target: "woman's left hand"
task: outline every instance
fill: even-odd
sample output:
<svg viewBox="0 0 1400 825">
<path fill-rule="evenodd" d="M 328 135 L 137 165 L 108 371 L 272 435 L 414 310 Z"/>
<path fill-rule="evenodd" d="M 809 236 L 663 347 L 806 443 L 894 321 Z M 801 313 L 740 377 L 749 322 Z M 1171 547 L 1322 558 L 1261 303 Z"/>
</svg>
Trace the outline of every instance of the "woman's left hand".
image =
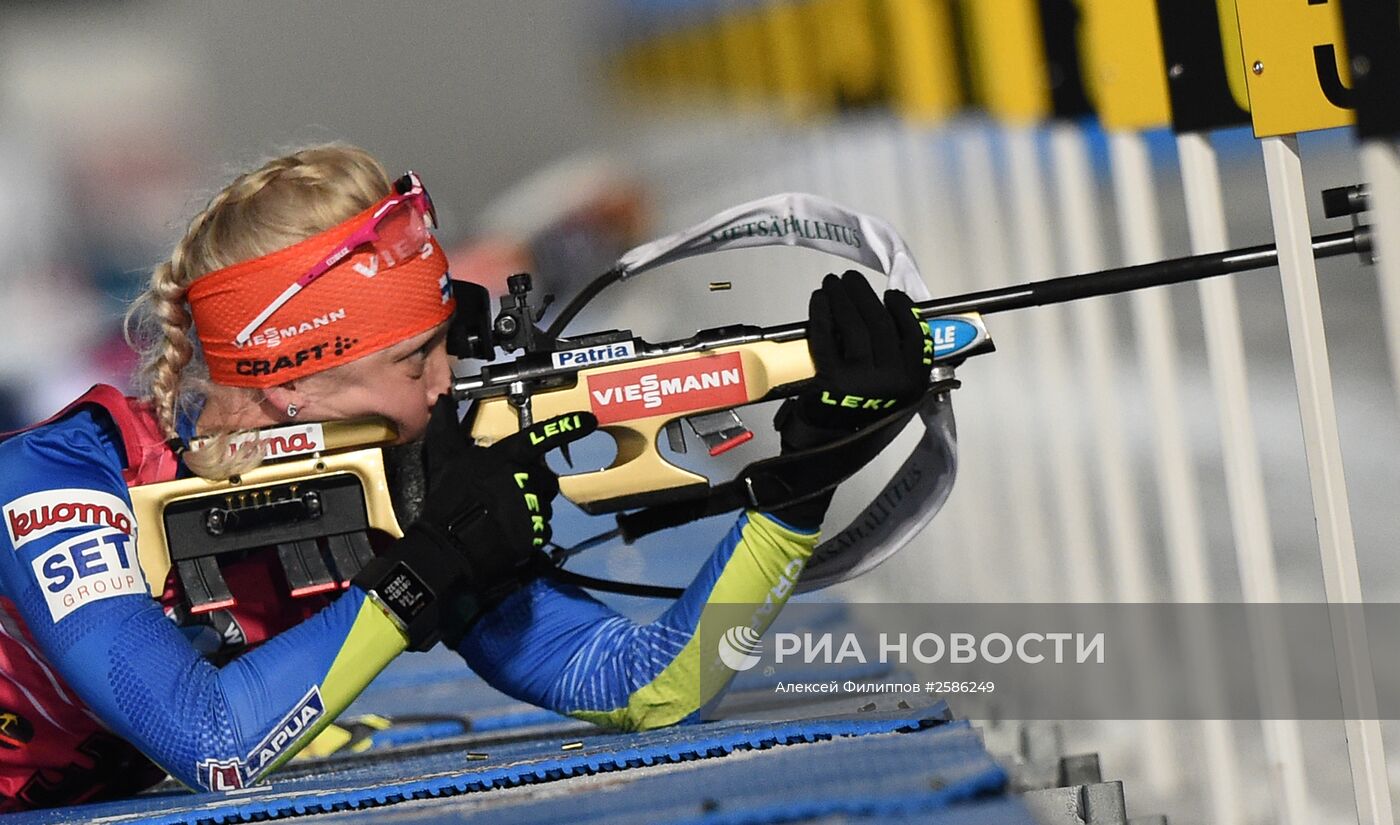
<svg viewBox="0 0 1400 825">
<path fill-rule="evenodd" d="M 886 290 L 883 305 L 864 277 L 852 269 L 839 276 L 828 274 L 809 301 L 808 343 L 817 372 L 812 387 L 784 405 L 775 422 L 783 437 L 784 450 L 804 449 L 841 438 L 921 398 L 928 386 L 932 362 L 932 350 L 925 323 L 920 321 L 910 299 L 900 290 Z"/>
<path fill-rule="evenodd" d="M 781 405 L 774 422 L 780 434 L 784 454 L 813 448 L 841 439 L 921 398 L 927 389 L 932 365 L 932 348 L 927 324 L 919 320 L 911 301 L 902 291 L 886 290 L 883 305 L 863 276 L 852 270 L 838 276 L 829 273 L 809 301 L 808 343 L 816 370 L 812 387 Z M 794 505 L 778 509 L 771 513 L 789 526 L 815 530 L 824 518 L 833 490 Z"/>
</svg>

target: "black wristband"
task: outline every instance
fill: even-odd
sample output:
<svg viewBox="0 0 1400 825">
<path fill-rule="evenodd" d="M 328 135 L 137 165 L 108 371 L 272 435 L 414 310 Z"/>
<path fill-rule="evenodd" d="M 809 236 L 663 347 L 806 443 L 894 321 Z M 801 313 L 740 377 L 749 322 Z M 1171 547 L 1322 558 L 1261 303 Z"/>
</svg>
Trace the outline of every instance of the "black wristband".
<svg viewBox="0 0 1400 825">
<path fill-rule="evenodd" d="M 436 596 L 403 560 L 382 558 L 383 565 L 368 564 L 363 572 L 369 572 L 372 583 L 367 583 L 366 590 L 376 602 L 385 608 L 407 636 L 411 650 L 428 650 L 436 641 Z"/>
<path fill-rule="evenodd" d="M 453 591 L 466 571 L 451 563 L 456 554 L 444 544 L 448 539 L 423 522 L 415 522 L 398 542 L 383 555 L 375 557 L 354 577 L 353 582 L 371 594 L 372 598 L 389 612 L 406 635 L 411 650 L 428 650 L 438 641 L 442 598 Z"/>
</svg>

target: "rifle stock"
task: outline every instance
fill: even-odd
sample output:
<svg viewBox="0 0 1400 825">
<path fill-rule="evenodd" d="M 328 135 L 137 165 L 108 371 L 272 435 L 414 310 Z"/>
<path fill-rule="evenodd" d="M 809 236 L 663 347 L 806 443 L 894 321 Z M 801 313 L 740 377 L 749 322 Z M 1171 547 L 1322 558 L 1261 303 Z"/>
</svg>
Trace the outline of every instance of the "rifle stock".
<svg viewBox="0 0 1400 825">
<path fill-rule="evenodd" d="M 489 444 L 516 432 L 530 422 L 572 412 L 590 411 L 599 417 L 600 428 L 616 439 L 617 455 L 609 468 L 560 476 L 561 492 L 587 513 L 606 513 L 672 501 L 708 487 L 710 479 L 668 462 L 657 447 L 665 426 L 683 419 L 793 395 L 801 391 L 816 373 L 805 337 L 784 332 L 780 341 L 771 328 L 717 328 L 684 340 L 653 345 L 641 339 L 630 339 L 637 356 L 582 369 L 557 368 L 536 373 L 540 388 L 532 391 L 529 383 L 509 373 L 460 391 L 462 397 L 479 399 L 471 431 L 479 444 Z M 976 312 L 930 319 L 937 363 L 954 361 L 992 349 L 989 337 Z"/>
<path fill-rule="evenodd" d="M 316 568 L 320 554 L 316 541 L 331 536 L 358 537 L 373 529 L 394 537 L 403 535 L 393 507 L 382 448 L 396 440 L 396 429 L 384 419 L 371 418 L 306 426 L 317 434 L 295 454 L 272 458 L 239 476 L 218 482 L 196 477 L 133 487 L 129 490 L 138 527 L 137 554 L 152 595 L 159 598 L 172 568 L 177 566 L 196 613 L 221 603 L 220 590 L 226 591 L 216 567 L 204 562 L 229 551 L 301 541 L 300 555 L 308 555 L 300 569 Z M 354 572 L 346 570 L 355 560 L 337 554 L 338 548 L 327 548 L 337 568 L 333 585 L 342 586 Z M 268 434 L 284 427 L 260 432 L 264 445 L 270 444 Z M 306 509 L 307 496 L 314 496 L 315 508 Z"/>
</svg>

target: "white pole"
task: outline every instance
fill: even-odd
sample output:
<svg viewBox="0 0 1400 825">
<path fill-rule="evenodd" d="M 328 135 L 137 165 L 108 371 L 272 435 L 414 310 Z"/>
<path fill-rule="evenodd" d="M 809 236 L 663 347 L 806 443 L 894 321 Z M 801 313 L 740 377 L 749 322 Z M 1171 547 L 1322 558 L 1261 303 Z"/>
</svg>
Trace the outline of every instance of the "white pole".
<svg viewBox="0 0 1400 825">
<path fill-rule="evenodd" d="M 1129 603 L 1153 602 L 1135 473 L 1123 421 L 1125 409 L 1120 393 L 1116 357 L 1118 342 L 1108 297 L 1073 302 L 1072 309 L 1078 340 L 1079 361 L 1086 379 L 1100 494 L 1107 531 L 1107 548 L 1112 561 L 1112 598 Z M 1097 218 L 1102 208 L 1086 138 L 1079 127 L 1065 122 L 1049 126 L 1052 164 L 1063 239 L 1065 267 L 1072 273 L 1099 271 L 1107 266 L 1103 233 Z M 1165 721 L 1148 720 L 1138 723 L 1142 735 L 1135 735 L 1145 773 L 1155 774 L 1158 765 L 1173 763 L 1172 731 Z"/>
<path fill-rule="evenodd" d="M 1119 390 L 1115 355 L 1118 345 L 1108 297 L 1076 301 L 1072 306 L 1079 343 L 1079 355 L 1086 377 L 1094 431 L 1099 483 L 1107 529 L 1108 546 L 1113 562 L 1114 595 L 1119 601 L 1140 603 L 1153 601 L 1135 475 L 1123 423 L 1124 407 Z M 1079 127 L 1064 123 L 1051 125 L 1051 147 L 1058 205 L 1064 239 L 1065 263 L 1071 273 L 1099 271 L 1106 267 L 1105 244 L 1097 218 L 1101 205 L 1087 143 Z"/>
<path fill-rule="evenodd" d="M 857 141 L 853 142 L 856 153 L 855 172 L 863 168 L 867 171 L 864 182 L 871 211 L 881 215 L 907 239 L 912 225 L 909 208 L 910 199 L 901 184 L 910 173 L 909 169 L 902 167 L 904 135 L 911 127 L 900 119 L 896 113 L 890 112 L 876 119 L 866 119 L 862 121 Z"/>
<path fill-rule="evenodd" d="M 1010 539 L 1015 545 L 1009 554 L 1016 574 L 1008 584 L 1019 585 L 1016 592 L 1004 587 L 1002 591 L 1009 601 L 1052 601 L 1056 591 L 1051 560 L 1053 553 L 1045 523 L 1043 492 L 1039 481 L 1038 454 L 1026 413 L 1018 411 L 1027 405 L 1025 366 L 1011 356 L 1017 346 L 1027 346 L 1019 320 L 1009 317 L 999 322 L 997 336 L 1004 342 L 1003 356 L 992 371 L 998 375 L 993 393 L 998 420 L 1006 430 L 999 444 L 1001 473 L 1012 521 Z M 984 286 L 1000 286 L 1010 271 L 1006 248 L 1009 244 L 997 197 L 996 174 L 989 127 L 966 129 L 959 137 L 961 199 L 967 211 L 969 235 L 972 247 L 980 252 L 971 262 Z"/>
<path fill-rule="evenodd" d="M 1392 372 L 1392 381 L 1397 399 L 1397 411 L 1400 411 L 1400 228 L 1400 169 L 1400 150 L 1391 140 L 1370 140 L 1361 145 L 1360 158 L 1363 177 L 1369 183 L 1371 222 L 1377 258 L 1377 268 L 1386 334 Z"/>
<path fill-rule="evenodd" d="M 1222 452 L 1237 560 L 1245 602 L 1269 604 L 1281 601 L 1260 460 L 1249 402 L 1245 352 L 1234 281 L 1228 277 L 1198 281 L 1208 359 L 1220 423 Z M 1177 139 L 1193 255 L 1223 251 L 1229 246 L 1217 157 L 1208 135 L 1188 132 Z M 1262 721 L 1269 780 L 1275 801 L 1275 814 L 1282 825 L 1304 825 L 1311 822 L 1300 729 L 1294 718 Z M 1296 708 L 1287 671 L 1286 649 L 1276 626 L 1253 622 L 1250 627 L 1260 662 L 1260 688 L 1279 699 L 1266 707 Z M 1240 821 L 1244 814 L 1241 798 L 1233 794 L 1215 799 L 1215 821 Z M 1229 787 L 1238 787 L 1237 776 Z"/>
<path fill-rule="evenodd" d="M 1151 405 L 1155 412 L 1153 424 L 1158 481 L 1167 539 L 1168 559 L 1174 582 L 1187 583 L 1192 592 L 1179 594 L 1188 601 L 1202 601 L 1195 584 L 1206 580 L 1202 523 L 1195 492 L 1198 488 L 1182 417 L 1183 408 L 1178 387 L 1179 374 L 1178 351 L 1168 293 L 1160 288 L 1132 292 L 1132 306 L 1143 371 L 1147 381 Z M 1151 164 L 1145 140 L 1137 133 L 1111 132 L 1109 138 L 1118 224 L 1123 240 L 1124 263 L 1131 265 L 1164 258 Z"/>
<path fill-rule="evenodd" d="M 900 193 L 907 225 L 901 228 L 911 248 L 921 266 L 929 266 L 937 260 L 941 265 L 925 274 L 936 294 L 944 287 L 944 255 L 950 255 L 949 263 L 958 260 L 958 245 L 949 239 L 953 236 L 946 176 L 934 162 L 940 130 L 922 124 L 901 122 L 897 135 L 896 153 L 901 174 L 895 182 L 896 191 Z"/>
<path fill-rule="evenodd" d="M 797 148 L 808 160 L 806 176 L 810 184 L 804 190 L 827 198 L 837 199 L 835 176 L 831 154 L 831 132 L 833 127 L 823 114 L 805 127 L 805 138 Z"/>
<path fill-rule="evenodd" d="M 1204 601 L 1201 584 L 1206 580 L 1204 534 L 1196 494 L 1197 486 L 1190 445 L 1182 420 L 1184 410 L 1178 389 L 1179 361 L 1169 297 L 1165 290 L 1152 289 L 1133 292 L 1131 301 L 1141 364 L 1147 384 L 1153 414 L 1153 439 L 1158 490 L 1165 529 L 1167 558 L 1177 597 L 1188 602 Z M 1151 164 L 1145 140 L 1137 133 L 1114 131 L 1109 136 L 1117 219 L 1124 246 L 1124 262 L 1130 265 L 1164 258 Z M 1169 789 L 1165 779 L 1160 784 Z"/>
<path fill-rule="evenodd" d="M 1393 822 L 1393 818 L 1373 676 L 1364 622 L 1358 610 L 1363 598 L 1345 484 L 1330 371 L 1306 205 L 1303 175 L 1296 135 L 1263 138 L 1262 145 L 1283 291 L 1321 554 L 1327 601 L 1359 607 L 1335 612 L 1332 627 L 1344 713 L 1368 718 L 1348 719 L 1344 722 L 1359 822 L 1365 825 Z"/>
<path fill-rule="evenodd" d="M 1062 308 L 1046 305 L 1030 315 L 1036 353 L 1035 366 L 1041 380 L 1042 399 L 1048 403 L 1038 417 L 1046 423 L 1042 431 L 1049 447 L 1049 466 L 1059 517 L 1063 557 L 1066 562 L 1066 592 L 1071 601 L 1089 603 L 1103 601 L 1103 588 L 1099 570 L 1084 459 L 1071 406 L 1064 401 L 1079 390 L 1070 368 L 1069 345 L 1064 331 Z M 1023 280 L 1038 280 L 1053 276 L 1056 263 L 1048 203 L 1050 199 L 1039 161 L 1034 128 L 1013 125 L 1005 130 L 1013 220 L 1012 229 L 1018 251 L 1017 274 Z"/>
<path fill-rule="evenodd" d="M 958 239 L 965 228 L 953 196 L 954 182 L 951 172 L 952 144 L 949 126 L 937 130 L 916 126 L 903 128 L 902 166 L 908 170 L 905 180 L 910 224 L 907 238 L 934 294 L 955 294 L 976 288 L 967 275 L 970 267 L 965 246 Z M 995 564 L 991 548 L 997 545 L 996 516 L 991 504 L 996 500 L 985 462 L 972 458 L 989 451 L 979 445 L 994 444 L 984 391 L 972 383 L 952 394 L 962 455 L 957 482 L 945 512 L 932 525 L 937 538 L 927 538 L 932 553 L 939 553 L 949 545 L 937 539 L 976 536 L 987 546 L 979 547 L 957 567 L 966 584 L 958 597 L 968 601 L 994 597 L 1000 588 L 999 579 L 1004 579 L 1004 570 Z"/>
<path fill-rule="evenodd" d="M 883 217 L 910 243 L 916 260 L 925 265 L 929 258 L 919 258 L 915 245 L 915 230 L 919 227 L 911 207 L 923 189 L 919 177 L 926 172 L 927 163 L 914 167 L 905 165 L 915 158 L 906 150 L 907 136 L 914 129 L 891 112 L 881 115 L 870 114 L 847 119 L 842 137 L 839 176 L 850 188 L 837 199 L 851 207 Z M 924 577 L 931 567 L 923 566 L 913 575 L 898 572 L 911 569 L 904 565 L 938 565 L 942 560 L 935 554 L 949 545 L 944 539 L 977 534 L 977 524 L 960 524 L 957 514 L 947 511 L 940 516 L 934 530 L 926 531 L 913 546 L 904 550 L 910 557 L 890 572 L 897 577 L 883 588 L 873 579 L 865 585 L 865 601 L 888 600 L 888 593 L 902 593 L 905 599 L 928 598 L 928 594 L 911 585 Z M 977 577 L 989 571 L 981 564 L 971 568 L 959 563 L 974 588 L 982 584 Z M 943 266 L 924 270 L 929 278 L 942 274 Z M 960 393 L 954 393 L 954 404 L 958 402 Z M 884 286 L 876 282 L 877 292 Z"/>
</svg>

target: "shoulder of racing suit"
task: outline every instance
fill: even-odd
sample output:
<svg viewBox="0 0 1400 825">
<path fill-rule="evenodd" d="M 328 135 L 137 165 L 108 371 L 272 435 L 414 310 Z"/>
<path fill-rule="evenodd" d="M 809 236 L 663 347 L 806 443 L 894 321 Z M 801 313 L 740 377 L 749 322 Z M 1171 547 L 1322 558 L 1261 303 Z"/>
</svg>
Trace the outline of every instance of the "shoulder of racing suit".
<svg viewBox="0 0 1400 825">
<path fill-rule="evenodd" d="M 404 649 L 403 637 L 357 588 L 350 588 L 326 608 L 221 668 L 211 665 L 168 618 L 149 592 L 135 549 L 136 525 L 127 491 L 129 484 L 174 477 L 177 465 L 147 411 L 110 390 L 88 395 L 53 419 L 0 442 L 0 594 L 12 602 L 45 673 L 18 674 L 20 679 L 52 681 L 71 696 L 76 709 L 95 718 L 189 786 L 217 789 L 244 787 L 288 758 L 347 705 L 386 663 Z"/>
<path fill-rule="evenodd" d="M 77 425 L 104 429 L 115 438 L 113 442 L 114 456 L 120 461 L 123 480 L 131 486 L 175 479 L 179 470 L 179 461 L 162 435 L 153 411 L 148 404 L 127 396 L 112 385 L 98 384 L 54 415 L 44 421 L 21 430 L 0 434 L 0 443 L 48 428 L 68 420 L 82 410 L 99 410 L 104 413 L 110 428 L 103 427 L 104 422 L 96 419 Z"/>
</svg>

